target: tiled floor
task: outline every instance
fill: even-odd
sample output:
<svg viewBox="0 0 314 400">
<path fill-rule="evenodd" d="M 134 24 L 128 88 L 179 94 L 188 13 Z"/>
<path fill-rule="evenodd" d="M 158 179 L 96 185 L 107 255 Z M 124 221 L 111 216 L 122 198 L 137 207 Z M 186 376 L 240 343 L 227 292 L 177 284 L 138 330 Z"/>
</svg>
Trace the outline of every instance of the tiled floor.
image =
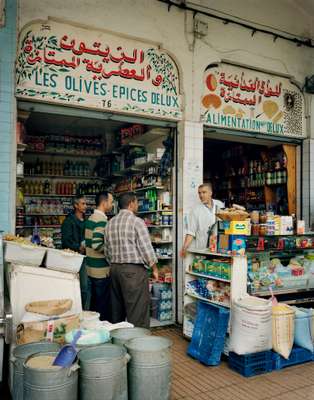
<svg viewBox="0 0 314 400">
<path fill-rule="evenodd" d="M 207 367 L 192 359 L 186 355 L 186 350 L 189 343 L 182 337 L 180 329 L 176 328 L 156 329 L 155 334 L 169 337 L 173 342 L 173 362 L 172 395 L 171 400 L 252 400 L 314 400 L 314 362 L 300 365 L 263 375 L 251 378 L 245 378 L 229 369 L 227 364 L 224 362 L 218 367 Z"/>
</svg>

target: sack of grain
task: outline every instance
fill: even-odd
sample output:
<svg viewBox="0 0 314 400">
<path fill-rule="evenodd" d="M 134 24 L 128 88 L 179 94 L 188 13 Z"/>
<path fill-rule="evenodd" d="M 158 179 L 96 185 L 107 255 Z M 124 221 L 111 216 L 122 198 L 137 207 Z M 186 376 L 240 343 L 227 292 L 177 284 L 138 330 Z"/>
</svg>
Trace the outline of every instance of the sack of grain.
<svg viewBox="0 0 314 400">
<path fill-rule="evenodd" d="M 248 296 L 236 302 L 232 305 L 231 320 L 230 343 L 230 350 L 240 355 L 253 353 L 270 350 L 272 347 L 272 310 L 271 301 L 251 296 Z"/>
<path fill-rule="evenodd" d="M 273 350 L 279 354 L 286 359 L 288 359 L 290 355 L 293 345 L 294 341 L 295 323 L 295 310 L 291 307 L 282 303 L 277 304 L 279 305 L 273 306 L 272 311 L 272 320 L 273 318 L 272 326 Z"/>
</svg>

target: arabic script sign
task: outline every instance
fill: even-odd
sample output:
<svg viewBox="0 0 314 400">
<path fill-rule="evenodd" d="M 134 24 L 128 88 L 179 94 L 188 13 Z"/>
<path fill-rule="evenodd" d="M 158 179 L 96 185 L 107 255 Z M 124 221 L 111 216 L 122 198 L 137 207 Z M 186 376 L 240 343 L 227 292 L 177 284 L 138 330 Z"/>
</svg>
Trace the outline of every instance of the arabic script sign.
<svg viewBox="0 0 314 400">
<path fill-rule="evenodd" d="M 83 29 L 49 20 L 43 23 L 39 22 L 26 26 L 20 34 L 16 70 L 16 93 L 17 97 L 53 102 L 128 113 L 134 113 L 176 119 L 181 118 L 181 100 L 179 90 L 179 81 L 178 70 L 173 60 L 164 52 L 146 43 L 104 32 Z"/>
<path fill-rule="evenodd" d="M 201 101 L 202 105 L 201 118 L 205 124 L 211 126 L 272 135 L 281 135 L 295 137 L 305 137 L 304 100 L 301 91 L 286 78 L 281 78 L 256 71 L 225 64 L 221 64 L 206 69 L 204 76 L 204 93 Z"/>
</svg>

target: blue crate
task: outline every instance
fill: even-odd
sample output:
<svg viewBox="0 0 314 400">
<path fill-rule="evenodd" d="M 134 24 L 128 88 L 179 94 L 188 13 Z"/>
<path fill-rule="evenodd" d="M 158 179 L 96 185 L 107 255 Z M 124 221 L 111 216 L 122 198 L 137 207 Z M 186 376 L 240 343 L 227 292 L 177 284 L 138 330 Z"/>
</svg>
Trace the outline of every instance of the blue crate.
<svg viewBox="0 0 314 400">
<path fill-rule="evenodd" d="M 271 372 L 272 370 L 272 362 L 271 360 L 258 362 L 251 364 L 247 364 L 247 365 L 233 361 L 229 359 L 229 367 L 239 373 L 243 376 L 246 377 L 250 377 L 262 374 Z"/>
<path fill-rule="evenodd" d="M 277 370 L 291 366 L 308 362 L 313 360 L 313 353 L 303 348 L 296 346 L 294 346 L 292 350 L 288 360 L 287 360 L 275 352 L 272 352 L 272 356 L 273 370 Z"/>
<path fill-rule="evenodd" d="M 220 363 L 221 355 L 224 349 L 225 338 L 228 326 L 229 316 L 229 310 L 223 307 L 209 304 L 199 300 L 192 338 L 189 346 L 188 347 L 187 354 L 206 365 L 217 365 Z"/>
<path fill-rule="evenodd" d="M 265 351 L 261 352 L 242 355 L 239 355 L 233 352 L 229 352 L 229 360 L 230 362 L 234 362 L 244 366 L 255 364 L 259 363 L 272 361 L 272 352 L 270 349 L 269 351 Z"/>
</svg>

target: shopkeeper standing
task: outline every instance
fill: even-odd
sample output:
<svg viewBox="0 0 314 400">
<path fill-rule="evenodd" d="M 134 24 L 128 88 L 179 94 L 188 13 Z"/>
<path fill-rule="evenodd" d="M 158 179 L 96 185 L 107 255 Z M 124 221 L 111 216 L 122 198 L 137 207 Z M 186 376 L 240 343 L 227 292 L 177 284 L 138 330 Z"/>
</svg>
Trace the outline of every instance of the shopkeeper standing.
<svg viewBox="0 0 314 400">
<path fill-rule="evenodd" d="M 73 211 L 66 218 L 63 223 L 61 227 L 61 231 L 62 249 L 69 249 L 82 254 L 85 254 L 85 242 L 84 238 L 85 234 L 85 215 L 87 206 L 86 204 L 86 200 L 84 196 L 76 196 L 73 200 Z M 83 262 L 80 271 L 80 282 L 82 302 L 82 306 L 85 311 L 89 307 L 88 283 L 86 271 L 85 262 Z"/>
<path fill-rule="evenodd" d="M 201 204 L 194 207 L 189 216 L 187 230 L 184 243 L 180 253 L 181 257 L 185 257 L 187 250 L 193 241 L 193 247 L 199 249 L 207 249 L 209 237 L 211 227 L 216 223 L 216 213 L 219 209 L 224 208 L 223 202 L 212 198 L 213 191 L 211 183 L 204 183 L 198 187 L 198 193 Z"/>
<path fill-rule="evenodd" d="M 119 214 L 110 220 L 105 230 L 105 254 L 111 264 L 111 290 L 112 312 L 112 322 L 117 323 L 126 320 L 138 327 L 149 328 L 149 316 L 150 300 L 148 274 L 148 269 L 152 268 L 154 280 L 158 280 L 157 258 L 152 246 L 148 230 L 143 220 L 134 215 L 138 212 L 138 201 L 135 195 L 131 194 L 123 194 L 119 199 L 119 204 L 120 210 Z"/>
<path fill-rule="evenodd" d="M 106 214 L 112 210 L 113 204 L 113 197 L 111 193 L 105 191 L 97 194 L 95 200 L 96 204 L 96 208 L 93 213 L 86 222 L 85 229 L 86 255 L 86 267 L 91 289 L 91 297 L 90 310 L 100 313 L 100 319 L 102 320 L 111 321 L 110 283 L 110 271 L 109 264 L 105 258 L 104 253 L 104 234 L 106 225 L 108 220 Z"/>
</svg>

